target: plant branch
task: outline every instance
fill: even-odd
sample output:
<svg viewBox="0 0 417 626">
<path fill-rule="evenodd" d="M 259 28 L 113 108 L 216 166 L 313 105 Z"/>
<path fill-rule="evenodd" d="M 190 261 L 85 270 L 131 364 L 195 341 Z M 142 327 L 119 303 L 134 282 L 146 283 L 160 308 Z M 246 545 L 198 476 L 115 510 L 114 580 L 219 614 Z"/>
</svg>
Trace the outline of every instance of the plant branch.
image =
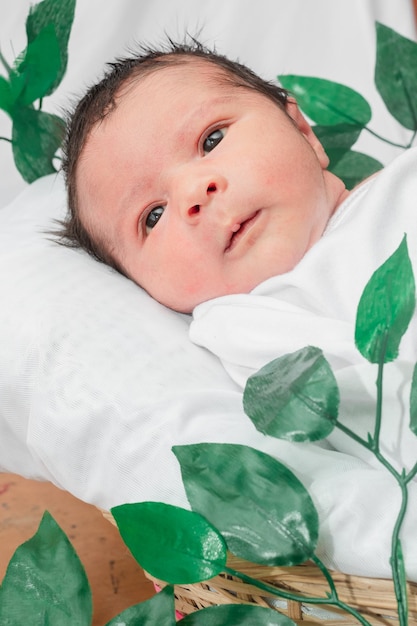
<svg viewBox="0 0 417 626">
<path fill-rule="evenodd" d="M 324 577 L 325 577 L 331 591 L 331 595 L 334 599 L 338 599 L 338 596 L 334 581 L 328 569 L 319 558 L 314 554 L 312 557 L 312 561 L 315 563 L 322 573 Z"/>
<path fill-rule="evenodd" d="M 394 528 L 391 541 L 391 551 L 390 562 L 397 605 L 400 626 L 407 626 L 408 622 L 408 609 L 406 579 L 400 540 L 400 532 L 407 507 L 408 497 L 407 485 L 405 472 L 399 473 L 380 452 L 380 433 L 382 421 L 383 381 L 384 366 L 386 359 L 386 352 L 389 333 L 387 328 L 381 348 L 378 364 L 378 372 L 376 384 L 377 390 L 377 395 L 375 419 L 374 436 L 372 443 L 375 456 L 393 476 L 396 480 L 401 490 L 401 505 Z"/>
<path fill-rule="evenodd" d="M 364 126 L 363 128 L 369 133 L 376 138 L 394 147 L 402 148 L 403 150 L 407 149 L 411 146 L 412 142 L 412 140 L 408 145 L 404 145 L 390 140 L 382 136 L 368 127 L 369 126 Z M 415 134 L 412 138 L 414 139 Z"/>
<path fill-rule="evenodd" d="M 407 483 L 409 482 L 416 476 L 417 472 L 417 462 L 412 469 L 410 471 L 405 477 L 405 483 Z"/>
<path fill-rule="evenodd" d="M 336 421 L 335 426 L 340 430 L 346 434 L 348 436 L 356 441 L 357 443 L 371 451 L 373 451 L 372 448 L 371 444 L 369 442 L 358 435 L 356 433 L 346 426 L 338 421 Z"/>
<path fill-rule="evenodd" d="M 236 577 L 258 588 L 271 594 L 285 599 L 299 602 L 303 602 L 311 604 L 315 604 L 332 603 L 328 599 L 322 598 L 303 596 L 299 594 L 289 592 L 263 582 L 258 579 L 255 579 L 243 573 L 226 566 L 223 570 L 232 576 Z"/>
<path fill-rule="evenodd" d="M 407 507 L 408 499 L 407 483 L 417 474 L 417 462 L 407 475 L 404 470 L 400 473 L 396 470 L 380 451 L 380 435 L 382 423 L 383 393 L 383 379 L 389 333 L 387 328 L 381 347 L 378 363 L 378 372 L 376 382 L 377 395 L 376 402 L 374 434 L 366 441 L 347 427 L 337 422 L 336 426 L 359 444 L 371 451 L 379 461 L 395 479 L 401 490 L 401 506 L 395 524 L 391 540 L 391 551 L 390 562 L 397 605 L 400 626 L 408 626 L 408 609 L 406 577 L 400 539 L 400 532 Z"/>
<path fill-rule="evenodd" d="M 386 351 L 388 339 L 388 331 L 386 328 L 385 332 L 378 363 L 378 371 L 376 383 L 377 393 L 375 420 L 373 444 L 373 451 L 379 456 L 379 446 L 380 434 L 382 419 L 383 386 L 383 380 L 384 366 L 386 355 Z"/>
<path fill-rule="evenodd" d="M 411 148 L 413 144 L 417 134 L 417 128 L 413 133 L 409 143 L 407 144 L 406 149 L 407 149 Z"/>
<path fill-rule="evenodd" d="M 224 571 L 229 574 L 240 579 L 249 584 L 274 595 L 285 599 L 307 604 L 322 605 L 328 605 L 338 607 L 354 617 L 364 626 L 371 626 L 370 622 L 357 611 L 343 602 L 339 600 L 336 589 L 332 580 L 331 585 L 332 593 L 326 598 L 302 596 L 301 595 L 288 592 L 253 578 L 243 573 L 228 567 L 225 567 Z M 327 581 L 330 576 L 330 573 L 325 574 L 326 568 L 317 557 L 312 558 L 320 568 L 325 576 Z"/>
<path fill-rule="evenodd" d="M 393 575 L 394 588 L 397 601 L 399 621 L 400 626 L 408 626 L 408 607 L 406 579 L 400 537 L 400 532 L 407 507 L 408 501 L 408 492 L 404 473 L 399 483 L 401 490 L 402 498 L 400 510 L 396 521 L 392 537 L 390 562 Z"/>
</svg>

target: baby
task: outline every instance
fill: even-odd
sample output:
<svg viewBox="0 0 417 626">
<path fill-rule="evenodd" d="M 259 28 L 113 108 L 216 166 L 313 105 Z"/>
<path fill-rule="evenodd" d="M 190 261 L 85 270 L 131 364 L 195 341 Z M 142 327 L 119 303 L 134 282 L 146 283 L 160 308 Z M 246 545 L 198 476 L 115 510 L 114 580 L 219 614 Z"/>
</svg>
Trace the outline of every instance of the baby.
<svg viewBox="0 0 417 626">
<path fill-rule="evenodd" d="M 70 122 L 64 160 L 70 212 L 60 235 L 68 244 L 82 247 L 98 259 L 108 263 L 142 286 L 154 299 L 178 311 L 193 314 L 189 337 L 218 356 L 234 380 L 243 388 L 249 375 L 273 359 L 312 344 L 321 348 L 333 368 L 341 393 L 339 421 L 365 439 L 374 429 L 376 368 L 361 356 L 354 344 L 356 309 L 363 289 L 373 272 L 394 252 L 407 232 L 412 265 L 417 268 L 417 227 L 415 199 L 417 195 L 417 151 L 411 150 L 379 174 L 349 193 L 340 179 L 329 172 L 327 155 L 293 100 L 282 88 L 263 80 L 244 67 L 196 44 L 171 46 L 163 51 L 144 51 L 142 55 L 113 64 L 107 76 L 82 99 Z M 417 439 L 408 427 L 410 386 L 417 355 L 417 324 L 414 316 L 397 361 L 387 366 L 384 387 L 384 418 L 379 443 L 385 457 L 399 470 L 413 468 L 417 458 Z M 323 445 L 362 459 L 381 472 L 376 456 L 335 427 Z M 407 571 L 417 576 L 417 554 L 414 547 L 414 527 L 404 533 Z M 411 509 L 417 501 L 415 478 L 410 485 Z M 382 552 L 380 570 L 387 568 L 388 558 Z"/>
<path fill-rule="evenodd" d="M 348 194 L 342 181 L 327 171 L 328 157 L 294 102 L 283 89 L 258 77 L 247 68 L 195 43 L 190 45 L 171 45 L 164 51 L 145 50 L 142 55 L 115 63 L 105 78 L 90 90 L 77 107 L 70 123 L 65 152 L 64 170 L 67 178 L 70 213 L 61 236 L 68 243 L 80 246 L 128 276 L 158 301 L 180 312 L 190 312 L 201 302 L 222 295 L 248 292 L 265 279 L 291 270 L 321 237 L 331 216 Z"/>
<path fill-rule="evenodd" d="M 375 370 L 358 352 L 354 343 L 355 312 L 364 286 L 374 272 L 398 246 L 406 231 L 413 263 L 417 268 L 416 151 L 410 151 L 381 173 L 349 193 L 340 179 L 327 170 L 328 157 L 292 98 L 282 88 L 265 81 L 241 65 L 194 43 L 187 45 L 172 44 L 165 50 L 144 50 L 141 55 L 113 64 L 107 76 L 80 101 L 69 126 L 64 165 L 67 181 L 70 211 L 62 236 L 73 245 L 79 245 L 141 285 L 154 299 L 180 312 L 194 312 L 190 338 L 218 356 L 234 380 L 243 387 L 249 375 L 274 358 L 311 344 L 323 349 L 344 392 L 340 414 L 351 425 L 355 423 L 365 438 L 374 417 Z M 385 404 L 398 402 L 398 386 L 408 395 L 412 368 L 417 359 L 417 330 L 414 318 L 396 372 L 391 370 Z M 398 433 L 386 433 L 385 442 L 394 463 L 413 465 L 417 456 L 416 440 L 404 428 L 404 446 Z M 350 442 L 337 432 L 328 440 L 338 449 L 351 453 Z M 407 424 L 408 398 L 403 398 L 401 423 Z"/>
</svg>

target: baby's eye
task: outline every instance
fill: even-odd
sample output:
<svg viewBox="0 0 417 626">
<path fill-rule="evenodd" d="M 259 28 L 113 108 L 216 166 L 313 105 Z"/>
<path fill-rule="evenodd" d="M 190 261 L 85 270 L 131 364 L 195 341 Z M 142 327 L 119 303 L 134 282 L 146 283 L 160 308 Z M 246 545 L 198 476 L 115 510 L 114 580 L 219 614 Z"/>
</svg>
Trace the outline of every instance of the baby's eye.
<svg viewBox="0 0 417 626">
<path fill-rule="evenodd" d="M 210 133 L 205 139 L 202 145 L 203 153 L 209 153 L 221 142 L 225 135 L 225 129 L 217 129 Z"/>
<path fill-rule="evenodd" d="M 147 235 L 155 226 L 161 217 L 165 209 L 166 208 L 162 206 L 158 206 L 151 209 L 146 218 L 145 225 Z"/>
</svg>

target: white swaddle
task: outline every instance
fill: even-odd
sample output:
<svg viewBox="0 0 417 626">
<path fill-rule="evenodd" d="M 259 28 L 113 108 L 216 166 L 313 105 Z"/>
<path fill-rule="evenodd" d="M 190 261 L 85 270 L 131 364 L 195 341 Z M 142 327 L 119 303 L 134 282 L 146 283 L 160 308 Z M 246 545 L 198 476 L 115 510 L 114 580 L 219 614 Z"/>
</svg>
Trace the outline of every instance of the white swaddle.
<svg viewBox="0 0 417 626">
<path fill-rule="evenodd" d="M 356 311 L 361 294 L 372 273 L 396 250 L 406 233 L 411 261 L 417 277 L 417 150 L 413 149 L 401 156 L 377 176 L 354 191 L 335 214 L 322 238 L 306 255 L 293 271 L 267 280 L 248 294 L 226 296 L 206 302 L 196 308 L 190 330 L 191 339 L 219 357 L 232 379 L 243 388 L 248 377 L 271 360 L 309 345 L 321 348 L 331 365 L 340 389 L 341 399 L 339 420 L 365 439 L 373 429 L 375 410 L 377 368 L 362 357 L 354 343 Z M 414 365 L 417 361 L 417 314 L 413 319 L 402 341 L 399 359 L 385 366 L 383 416 L 381 435 L 381 451 L 397 469 L 411 469 L 417 460 L 417 438 L 408 428 L 410 387 Z M 384 471 L 375 456 L 336 428 L 326 440 L 337 450 L 358 457 L 370 464 L 379 473 Z M 416 510 L 417 500 L 411 498 L 409 508 Z"/>
</svg>

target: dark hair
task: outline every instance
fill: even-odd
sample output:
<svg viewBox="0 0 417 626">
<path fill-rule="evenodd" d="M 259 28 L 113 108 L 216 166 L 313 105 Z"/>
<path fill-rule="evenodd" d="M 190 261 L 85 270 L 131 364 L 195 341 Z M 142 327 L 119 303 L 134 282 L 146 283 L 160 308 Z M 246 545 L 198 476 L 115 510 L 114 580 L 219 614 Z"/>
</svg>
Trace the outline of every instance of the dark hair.
<svg viewBox="0 0 417 626">
<path fill-rule="evenodd" d="M 264 80 L 247 67 L 207 48 L 191 37 L 188 42 L 179 44 L 168 39 L 167 44 L 159 49 L 150 47 L 141 46 L 138 52 L 133 55 L 108 64 L 108 68 L 102 80 L 91 87 L 77 105 L 67 122 L 67 130 L 63 148 L 64 153 L 62 167 L 65 177 L 67 190 L 68 212 L 66 218 L 60 224 L 59 230 L 55 232 L 59 242 L 69 247 L 82 248 L 98 260 L 104 262 L 124 274 L 123 269 L 113 256 L 109 246 L 97 236 L 89 232 L 80 217 L 76 178 L 79 159 L 90 133 L 94 126 L 102 120 L 116 108 L 116 101 L 122 87 L 136 80 L 155 72 L 164 67 L 186 64 L 191 58 L 203 59 L 223 70 L 224 80 L 236 86 L 251 89 L 262 94 L 278 105 L 284 112 L 288 96 L 288 92 L 275 83 Z"/>
</svg>

